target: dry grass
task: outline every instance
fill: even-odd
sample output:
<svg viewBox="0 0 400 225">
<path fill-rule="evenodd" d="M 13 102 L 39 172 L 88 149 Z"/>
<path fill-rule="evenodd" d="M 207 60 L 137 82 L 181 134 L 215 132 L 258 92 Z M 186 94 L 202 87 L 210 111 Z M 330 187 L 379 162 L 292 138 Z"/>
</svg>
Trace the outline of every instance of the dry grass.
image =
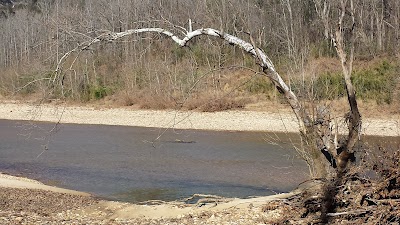
<svg viewBox="0 0 400 225">
<path fill-rule="evenodd" d="M 157 110 L 170 109 L 176 109 L 178 106 L 177 102 L 174 99 L 167 95 L 152 93 L 149 91 L 143 91 L 129 92 L 123 91 L 107 97 L 105 100 L 107 101 L 109 105 L 116 107 L 120 107 L 131 106 L 141 109 L 153 109 Z"/>
<path fill-rule="evenodd" d="M 191 96 L 175 96 L 164 94 L 151 93 L 150 91 L 138 91 L 136 92 L 120 92 L 111 96 L 107 96 L 103 101 L 107 105 L 113 107 L 132 107 L 140 109 L 152 109 L 159 110 L 168 109 L 191 110 L 196 110 L 204 112 L 212 112 L 236 109 L 244 109 L 246 105 L 255 102 L 258 98 L 242 97 L 235 93 L 227 95 L 222 92 L 206 92 L 199 94 L 194 94 Z"/>
<path fill-rule="evenodd" d="M 197 109 L 203 112 L 212 112 L 228 110 L 235 109 L 241 109 L 245 108 L 246 104 L 251 102 L 250 98 L 235 96 L 226 96 L 221 93 L 206 93 L 196 97 L 188 99 L 188 101 L 184 104 L 184 108 L 189 110 L 193 110 Z"/>
<path fill-rule="evenodd" d="M 169 109 L 173 109 L 177 107 L 177 103 L 171 98 L 167 96 L 159 95 L 138 95 L 140 96 L 136 97 L 136 101 L 141 109 L 154 109 L 158 110 Z"/>
</svg>

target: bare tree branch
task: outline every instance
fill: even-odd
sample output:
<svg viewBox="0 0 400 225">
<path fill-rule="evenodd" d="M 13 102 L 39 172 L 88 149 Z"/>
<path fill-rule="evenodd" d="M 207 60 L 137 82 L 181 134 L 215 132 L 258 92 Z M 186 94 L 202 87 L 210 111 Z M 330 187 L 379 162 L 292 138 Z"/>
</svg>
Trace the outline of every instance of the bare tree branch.
<svg viewBox="0 0 400 225">
<path fill-rule="evenodd" d="M 198 36 L 202 35 L 206 35 L 220 38 L 232 45 L 238 46 L 253 57 L 256 58 L 259 64 L 266 75 L 274 84 L 279 91 L 283 94 L 290 105 L 298 120 L 300 131 L 304 134 L 308 133 L 306 127 L 310 122 L 309 116 L 308 116 L 303 107 L 295 95 L 276 70 L 272 62 L 267 55 L 262 49 L 256 47 L 250 43 L 243 40 L 237 37 L 212 28 L 202 28 L 189 32 L 181 39 L 173 33 L 163 28 L 144 28 L 140 29 L 133 29 L 120 32 L 107 32 L 87 42 L 80 44 L 74 49 L 64 54 L 58 62 L 55 75 L 53 79 L 54 83 L 60 76 L 64 62 L 73 53 L 77 53 L 89 49 L 90 46 L 100 42 L 112 42 L 116 40 L 130 35 L 146 33 L 155 33 L 162 34 L 169 37 L 180 46 L 182 47 L 186 46 L 189 41 Z"/>
</svg>

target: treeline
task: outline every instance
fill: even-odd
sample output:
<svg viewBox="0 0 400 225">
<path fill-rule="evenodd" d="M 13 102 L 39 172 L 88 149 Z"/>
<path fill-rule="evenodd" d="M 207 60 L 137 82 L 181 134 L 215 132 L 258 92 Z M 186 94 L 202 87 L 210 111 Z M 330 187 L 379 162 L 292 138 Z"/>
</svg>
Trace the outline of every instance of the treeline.
<svg viewBox="0 0 400 225">
<path fill-rule="evenodd" d="M 45 91 L 46 78 L 51 76 L 59 59 L 66 52 L 74 48 L 80 43 L 91 39 L 109 31 L 115 32 L 144 27 L 165 27 L 179 33 L 189 29 L 189 18 L 193 28 L 212 27 L 248 40 L 251 36 L 257 46 L 263 48 L 270 56 L 280 70 L 295 82 L 307 78 L 306 69 L 314 59 L 336 57 L 332 44 L 326 36 L 334 26 L 328 27 L 320 18 L 324 16 L 336 19 L 339 12 L 336 1 L 314 0 L 152 0 L 67 0 L 9 1 L 1 0 L 0 5 L 0 82 L 2 95 L 39 93 Z M 182 105 L 189 99 L 207 103 L 203 96 L 220 97 L 230 93 L 235 96 L 238 92 L 254 90 L 254 81 L 242 80 L 240 74 L 245 73 L 252 73 L 255 63 L 253 59 L 246 56 L 241 50 L 228 45 L 217 39 L 202 38 L 184 48 L 179 48 L 165 37 L 154 35 L 129 36 L 121 41 L 101 45 L 96 49 L 90 49 L 77 57 L 71 57 L 64 67 L 66 89 L 53 93 L 53 98 L 67 97 L 76 100 L 85 101 L 102 98 L 115 93 L 123 94 L 124 104 L 133 104 L 140 99 L 150 104 L 145 107 L 153 107 L 149 102 L 160 101 L 169 104 Z M 396 0 L 355 0 L 356 16 L 356 60 L 369 60 L 377 56 L 396 56 L 400 46 L 400 2 Z M 349 24 L 345 29 L 352 29 Z M 237 75 L 226 76 L 232 73 Z"/>
</svg>

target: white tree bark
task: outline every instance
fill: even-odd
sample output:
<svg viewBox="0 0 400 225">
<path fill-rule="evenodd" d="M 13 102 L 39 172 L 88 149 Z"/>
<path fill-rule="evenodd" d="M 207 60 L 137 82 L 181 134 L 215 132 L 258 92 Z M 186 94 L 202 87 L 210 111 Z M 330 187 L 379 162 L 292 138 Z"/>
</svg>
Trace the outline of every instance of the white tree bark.
<svg viewBox="0 0 400 225">
<path fill-rule="evenodd" d="M 63 65 L 66 59 L 73 53 L 78 53 L 87 49 L 94 44 L 101 42 L 111 42 L 129 35 L 148 33 L 155 33 L 162 34 L 169 37 L 180 46 L 182 47 L 186 46 L 189 41 L 198 36 L 205 35 L 217 37 L 222 39 L 231 44 L 239 47 L 252 56 L 257 59 L 259 64 L 267 77 L 271 80 L 278 90 L 283 94 L 290 105 L 298 120 L 300 132 L 306 135 L 307 131 L 306 127 L 310 121 L 310 120 L 303 107 L 296 96 L 282 78 L 276 70 L 272 62 L 262 49 L 255 47 L 256 46 L 237 37 L 212 28 L 202 28 L 191 31 L 191 28 L 182 39 L 173 33 L 163 28 L 143 28 L 141 29 L 133 29 L 120 32 L 107 32 L 87 42 L 80 44 L 74 49 L 64 54 L 59 61 L 56 70 L 56 74 L 53 79 L 53 82 L 60 78 Z"/>
</svg>

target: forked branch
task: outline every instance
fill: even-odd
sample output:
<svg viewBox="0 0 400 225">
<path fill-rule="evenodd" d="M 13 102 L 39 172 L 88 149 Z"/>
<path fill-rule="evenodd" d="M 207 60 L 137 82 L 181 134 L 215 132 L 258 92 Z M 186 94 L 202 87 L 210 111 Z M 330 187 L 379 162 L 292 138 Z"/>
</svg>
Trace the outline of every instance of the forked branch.
<svg viewBox="0 0 400 225">
<path fill-rule="evenodd" d="M 348 11 L 351 19 L 351 26 L 349 30 L 350 37 L 347 44 L 350 51 L 348 56 L 344 49 L 346 48 L 344 40 L 344 36 L 343 32 L 344 28 L 343 22 L 346 15 L 347 1 L 342 0 L 340 7 L 341 12 L 339 15 L 339 21 L 337 29 L 334 36 L 332 34 L 332 40 L 337 53 L 340 59 L 345 82 L 345 85 L 347 93 L 348 101 L 350 108 L 350 112 L 348 116 L 348 124 L 349 134 L 347 140 L 346 146 L 344 146 L 344 151 L 352 151 L 355 144 L 361 133 L 361 116 L 358 107 L 357 103 L 355 90 L 351 80 L 352 67 L 354 58 L 354 50 L 355 28 L 355 16 L 353 0 L 349 1 L 350 6 Z"/>
</svg>

